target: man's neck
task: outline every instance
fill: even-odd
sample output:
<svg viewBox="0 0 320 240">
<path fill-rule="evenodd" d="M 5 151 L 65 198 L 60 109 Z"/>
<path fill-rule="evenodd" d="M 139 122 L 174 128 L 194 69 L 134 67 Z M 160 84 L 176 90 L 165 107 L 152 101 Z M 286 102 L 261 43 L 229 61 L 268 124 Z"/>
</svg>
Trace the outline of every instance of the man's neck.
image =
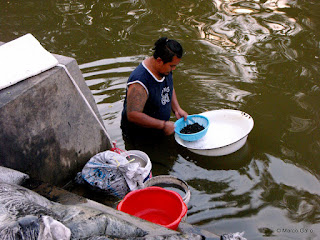
<svg viewBox="0 0 320 240">
<path fill-rule="evenodd" d="M 160 80 L 164 77 L 156 70 L 156 60 L 152 57 L 150 57 L 144 60 L 144 62 L 145 66 L 149 69 L 158 80 Z"/>
</svg>

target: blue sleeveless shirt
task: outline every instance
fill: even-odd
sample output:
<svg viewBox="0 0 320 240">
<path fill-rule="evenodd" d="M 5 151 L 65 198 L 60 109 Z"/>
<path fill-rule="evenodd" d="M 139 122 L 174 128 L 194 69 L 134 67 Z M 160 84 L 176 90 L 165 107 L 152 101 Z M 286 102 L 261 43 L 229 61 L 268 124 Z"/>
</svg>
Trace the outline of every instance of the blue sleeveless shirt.
<svg viewBox="0 0 320 240">
<path fill-rule="evenodd" d="M 171 113 L 171 102 L 173 90 L 173 82 L 172 73 L 159 80 L 151 73 L 142 62 L 131 74 L 128 80 L 127 85 L 129 86 L 130 84 L 137 83 L 141 84 L 145 89 L 147 93 L 148 97 L 143 112 L 144 113 L 154 118 L 162 120 L 169 120 Z M 121 123 L 121 127 L 140 128 L 142 128 L 128 121 L 127 116 L 127 96 L 126 96 L 123 107 Z"/>
</svg>

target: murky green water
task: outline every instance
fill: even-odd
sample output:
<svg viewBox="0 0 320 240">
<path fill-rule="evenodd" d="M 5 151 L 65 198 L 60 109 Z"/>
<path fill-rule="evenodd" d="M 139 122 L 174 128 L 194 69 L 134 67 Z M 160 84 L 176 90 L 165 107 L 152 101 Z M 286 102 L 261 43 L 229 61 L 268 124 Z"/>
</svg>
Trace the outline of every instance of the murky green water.
<svg viewBox="0 0 320 240">
<path fill-rule="evenodd" d="M 153 175 L 170 174 L 185 180 L 191 188 L 191 194 L 187 222 L 216 233 L 244 231 L 246 239 L 319 239 L 320 235 L 320 104 L 320 49 L 320 2 L 316 0 L 254 0 L 250 1 L 216 0 L 188 0 L 184 1 L 146 0 L 109 1 L 95 0 L 18 1 L 8 0 L 0 2 L 0 41 L 6 42 L 31 32 L 50 52 L 76 58 L 88 85 L 92 91 L 105 124 L 113 140 L 117 141 L 117 146 L 129 150 L 131 146 L 124 142 L 120 127 L 120 117 L 127 79 L 131 71 L 147 56 L 151 54 L 154 41 L 163 35 L 179 40 L 185 49 L 185 55 L 174 74 L 175 87 L 181 107 L 191 114 L 223 108 L 242 110 L 253 117 L 255 124 L 246 144 L 240 151 L 225 157 L 202 157 L 192 153 L 176 144 L 173 138 L 169 138 L 167 143 L 147 144 L 143 150 L 148 153 L 153 163 Z"/>
</svg>

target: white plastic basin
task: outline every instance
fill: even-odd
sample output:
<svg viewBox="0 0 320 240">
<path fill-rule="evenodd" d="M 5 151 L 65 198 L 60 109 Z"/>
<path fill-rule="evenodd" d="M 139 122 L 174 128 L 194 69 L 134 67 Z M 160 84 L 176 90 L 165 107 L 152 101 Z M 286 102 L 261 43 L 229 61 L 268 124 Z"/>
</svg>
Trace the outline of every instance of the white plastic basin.
<svg viewBox="0 0 320 240">
<path fill-rule="evenodd" d="M 191 142 L 185 141 L 180 138 L 176 133 L 175 138 L 177 142 L 184 147 L 188 148 L 191 151 L 198 154 L 208 156 L 220 156 L 230 154 L 236 151 L 242 147 L 245 143 L 247 139 L 248 135 L 251 131 L 254 125 L 254 121 L 250 115 L 244 112 L 238 110 L 226 109 L 222 109 L 218 110 L 215 110 L 202 113 L 200 114 L 207 117 L 210 121 L 210 125 L 206 135 L 201 139 L 197 141 Z"/>
</svg>

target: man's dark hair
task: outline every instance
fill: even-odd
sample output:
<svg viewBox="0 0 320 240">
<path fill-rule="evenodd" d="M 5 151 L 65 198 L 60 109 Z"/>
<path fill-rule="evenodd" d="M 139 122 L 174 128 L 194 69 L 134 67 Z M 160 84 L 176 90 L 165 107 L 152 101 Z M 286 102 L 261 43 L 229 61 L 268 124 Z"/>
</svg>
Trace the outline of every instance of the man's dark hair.
<svg viewBox="0 0 320 240">
<path fill-rule="evenodd" d="M 174 56 L 177 56 L 178 58 L 182 58 L 183 53 L 183 49 L 180 43 L 175 40 L 169 39 L 166 37 L 162 37 L 156 41 L 153 49 L 154 51 L 153 57 L 156 59 L 159 57 L 162 59 L 163 63 L 171 62 Z"/>
</svg>

